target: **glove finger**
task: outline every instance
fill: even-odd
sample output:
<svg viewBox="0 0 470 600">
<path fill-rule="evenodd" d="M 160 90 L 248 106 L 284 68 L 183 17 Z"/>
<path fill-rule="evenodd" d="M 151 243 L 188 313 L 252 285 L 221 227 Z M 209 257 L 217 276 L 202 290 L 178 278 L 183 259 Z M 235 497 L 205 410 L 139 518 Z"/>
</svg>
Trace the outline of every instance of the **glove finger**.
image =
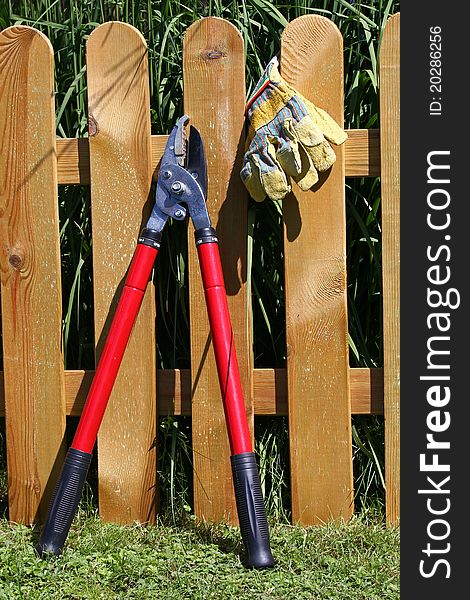
<svg viewBox="0 0 470 600">
<path fill-rule="evenodd" d="M 324 171 L 330 168 L 336 160 L 336 156 L 331 146 L 324 136 L 320 132 L 321 138 L 315 144 L 311 142 L 318 140 L 317 133 L 320 130 L 311 122 L 310 118 L 306 117 L 294 127 L 294 134 L 299 140 L 299 146 L 302 146 L 309 155 L 314 166 L 319 171 Z"/>
<path fill-rule="evenodd" d="M 333 150 L 327 141 L 316 146 L 308 147 L 301 144 L 299 146 L 303 166 L 301 174 L 293 178 L 302 190 L 306 191 L 316 184 L 319 178 L 317 173 L 328 170 L 336 160 L 336 156 Z"/>
<path fill-rule="evenodd" d="M 327 112 L 322 109 L 317 107 L 308 100 L 303 98 L 305 104 L 313 122 L 323 134 L 328 141 L 337 145 L 344 143 L 348 137 L 346 133 Z"/>
<path fill-rule="evenodd" d="M 263 187 L 260 178 L 258 169 L 253 169 L 251 160 L 248 160 L 245 164 L 241 170 L 240 174 L 243 182 L 250 195 L 254 200 L 258 202 L 262 202 L 266 197 L 266 192 Z"/>
<path fill-rule="evenodd" d="M 280 168 L 276 161 L 272 161 L 272 156 L 267 157 L 254 154 L 246 161 L 241 173 L 242 179 L 248 191 L 255 201 L 260 202 L 264 200 L 266 196 L 273 200 L 280 200 L 285 197 L 291 188 L 287 181 L 286 175 Z M 275 152 L 274 148 L 268 152 Z"/>
<path fill-rule="evenodd" d="M 314 146 L 326 141 L 322 133 L 316 125 L 314 124 L 309 115 L 307 115 L 294 124 L 292 121 L 286 120 L 284 124 L 284 128 L 285 134 L 289 139 L 298 141 L 307 146 Z"/>
<path fill-rule="evenodd" d="M 273 200 L 281 200 L 290 192 L 291 188 L 287 180 L 286 175 L 277 159 L 275 146 L 270 142 L 268 140 L 267 151 L 267 160 L 263 165 L 263 155 L 260 155 L 258 160 L 258 156 L 254 155 L 253 157 L 259 166 L 262 183 L 265 190 L 269 198 Z"/>
<path fill-rule="evenodd" d="M 309 156 L 314 168 L 318 171 L 324 171 L 331 167 L 336 160 L 336 156 L 331 146 L 320 131 L 311 120 L 310 117 L 306 117 L 293 127 L 290 123 L 286 122 L 286 134 L 299 140 L 299 147 L 302 147 Z"/>
<path fill-rule="evenodd" d="M 276 153 L 276 158 L 282 169 L 288 176 L 298 176 L 301 172 L 301 157 L 299 152 L 298 143 L 293 141 L 283 141 L 279 146 Z"/>
<path fill-rule="evenodd" d="M 311 188 L 314 184 L 318 182 L 318 173 L 312 161 L 310 156 L 305 147 L 299 144 L 299 152 L 301 159 L 301 172 L 297 176 L 293 176 L 293 178 L 302 190 L 305 191 Z"/>
<path fill-rule="evenodd" d="M 301 158 L 299 152 L 299 145 L 296 136 L 291 134 L 292 126 L 292 118 L 286 118 L 279 126 L 279 133 L 277 137 L 273 138 L 270 137 L 269 140 L 276 145 L 276 151 L 275 158 L 282 169 L 288 176 L 295 176 L 300 174 L 301 170 Z"/>
<path fill-rule="evenodd" d="M 329 143 L 325 140 L 324 142 L 315 146 L 305 148 L 307 153 L 308 153 L 311 161 L 317 171 L 322 172 L 327 170 L 335 163 L 336 159 L 336 155 L 333 149 Z"/>
</svg>

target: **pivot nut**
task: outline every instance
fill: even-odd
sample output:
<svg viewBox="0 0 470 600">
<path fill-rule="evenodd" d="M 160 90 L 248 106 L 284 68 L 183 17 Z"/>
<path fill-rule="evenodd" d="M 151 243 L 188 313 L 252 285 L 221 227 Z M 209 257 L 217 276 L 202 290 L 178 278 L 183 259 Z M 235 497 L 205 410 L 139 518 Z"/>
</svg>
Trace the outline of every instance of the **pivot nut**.
<svg viewBox="0 0 470 600">
<path fill-rule="evenodd" d="M 171 190 L 174 194 L 178 195 L 182 195 L 184 188 L 183 184 L 179 181 L 175 181 L 171 186 Z"/>
</svg>

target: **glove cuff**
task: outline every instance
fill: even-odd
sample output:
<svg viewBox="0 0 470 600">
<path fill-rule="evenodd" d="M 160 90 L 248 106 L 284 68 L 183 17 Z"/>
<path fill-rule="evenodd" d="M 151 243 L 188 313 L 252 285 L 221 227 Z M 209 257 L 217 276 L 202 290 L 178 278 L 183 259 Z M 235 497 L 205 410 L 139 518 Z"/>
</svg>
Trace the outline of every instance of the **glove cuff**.
<svg viewBox="0 0 470 600">
<path fill-rule="evenodd" d="M 279 83 L 281 80 L 278 69 L 279 62 L 277 56 L 274 56 L 270 61 L 266 67 L 261 77 L 256 85 L 252 94 L 248 100 L 246 104 L 245 111 L 245 115 L 247 114 L 249 109 L 255 100 L 263 93 L 267 86 L 271 83 Z"/>
</svg>

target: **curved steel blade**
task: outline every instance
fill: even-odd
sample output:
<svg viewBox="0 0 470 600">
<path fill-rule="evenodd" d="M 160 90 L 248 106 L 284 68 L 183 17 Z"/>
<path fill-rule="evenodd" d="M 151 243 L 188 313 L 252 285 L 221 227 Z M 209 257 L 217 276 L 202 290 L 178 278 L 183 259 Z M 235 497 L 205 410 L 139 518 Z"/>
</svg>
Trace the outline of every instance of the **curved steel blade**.
<svg viewBox="0 0 470 600">
<path fill-rule="evenodd" d="M 189 116 L 185 115 L 179 119 L 173 128 L 170 134 L 162 157 L 161 166 L 179 164 L 180 166 L 184 166 L 187 158 L 187 145 L 185 131 L 185 127 L 189 120 Z"/>
<path fill-rule="evenodd" d="M 207 199 L 207 172 L 205 151 L 203 142 L 200 133 L 195 127 L 191 125 L 190 130 L 189 141 L 187 145 L 187 159 L 185 168 L 197 181 L 204 194 L 204 199 Z"/>
</svg>

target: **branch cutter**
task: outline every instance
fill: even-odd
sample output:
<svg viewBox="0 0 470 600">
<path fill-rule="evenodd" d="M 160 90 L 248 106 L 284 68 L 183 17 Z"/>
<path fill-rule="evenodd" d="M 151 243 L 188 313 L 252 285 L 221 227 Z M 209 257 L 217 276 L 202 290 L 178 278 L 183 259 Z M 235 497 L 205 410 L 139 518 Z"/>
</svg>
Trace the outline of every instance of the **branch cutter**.
<svg viewBox="0 0 470 600">
<path fill-rule="evenodd" d="M 190 125 L 189 141 L 184 133 L 190 119 L 186 115 L 178 120 L 169 137 L 162 159 L 158 177 L 155 201 L 150 218 L 139 236 L 137 245 L 118 304 L 72 444 L 68 451 L 39 542 L 35 548 L 40 555 L 61 553 L 82 494 L 99 428 L 136 318 L 159 250 L 163 230 L 169 217 L 181 221 L 189 214 L 194 226 L 195 241 L 199 260 L 231 452 L 231 462 L 236 501 L 241 533 L 247 555 L 248 567 L 258 568 L 271 567 L 274 563 L 270 547 L 268 525 L 257 465 L 248 426 L 221 264 L 216 231 L 211 225 L 206 205 L 207 185 L 206 162 L 203 141 L 197 129 Z"/>
</svg>

